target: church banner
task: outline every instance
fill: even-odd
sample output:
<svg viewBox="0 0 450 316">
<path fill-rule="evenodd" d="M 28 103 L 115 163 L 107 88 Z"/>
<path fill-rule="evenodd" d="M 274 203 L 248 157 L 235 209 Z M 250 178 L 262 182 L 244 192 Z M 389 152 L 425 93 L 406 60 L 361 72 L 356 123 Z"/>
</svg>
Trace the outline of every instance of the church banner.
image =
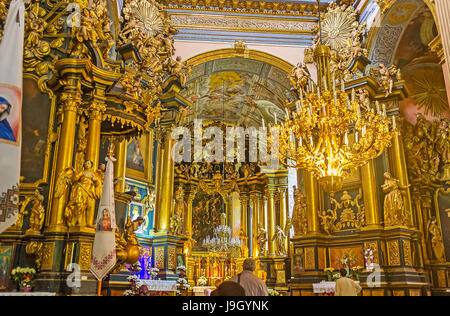
<svg viewBox="0 0 450 316">
<path fill-rule="evenodd" d="M 0 88 L 0 234 L 16 222 L 18 214 L 20 165 L 21 157 L 21 119 L 22 97 L 22 83 L 23 73 L 22 69 L 23 59 L 24 25 L 24 5 L 23 0 L 12 0 L 9 9 L 4 29 L 2 42 L 0 44 Z"/>
<path fill-rule="evenodd" d="M 113 177 L 114 163 L 115 159 L 110 155 L 106 158 L 107 162 L 102 194 L 100 201 L 96 223 L 96 232 L 93 247 L 91 265 L 90 270 L 98 280 L 102 280 L 111 270 L 115 265 L 116 261 L 115 240 L 115 231 L 116 227 L 115 212 L 114 189 L 114 175 Z"/>
</svg>

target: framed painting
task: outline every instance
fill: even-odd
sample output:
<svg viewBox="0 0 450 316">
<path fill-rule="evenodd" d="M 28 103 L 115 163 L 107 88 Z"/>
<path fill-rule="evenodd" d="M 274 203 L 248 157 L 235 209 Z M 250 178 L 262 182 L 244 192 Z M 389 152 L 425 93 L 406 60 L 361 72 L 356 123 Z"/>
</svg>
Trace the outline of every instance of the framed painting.
<svg viewBox="0 0 450 316">
<path fill-rule="evenodd" d="M 12 264 L 13 246 L 0 246 L 0 291 L 5 291 L 8 289 L 10 280 L 11 266 Z"/>
<path fill-rule="evenodd" d="M 126 175 L 131 178 L 148 181 L 152 181 L 153 169 L 153 151 L 154 145 L 153 132 L 144 134 L 139 138 L 134 138 L 129 142 L 127 146 L 126 163 Z"/>
</svg>

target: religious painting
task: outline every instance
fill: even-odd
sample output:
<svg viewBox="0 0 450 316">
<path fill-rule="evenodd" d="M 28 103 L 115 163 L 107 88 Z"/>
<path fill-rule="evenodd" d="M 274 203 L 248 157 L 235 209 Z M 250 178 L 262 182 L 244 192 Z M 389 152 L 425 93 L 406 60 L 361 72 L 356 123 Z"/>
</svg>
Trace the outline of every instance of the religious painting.
<svg viewBox="0 0 450 316">
<path fill-rule="evenodd" d="M 364 255 L 362 246 L 351 246 L 349 247 L 330 248 L 329 259 L 330 257 L 330 266 L 335 269 L 345 268 L 349 273 L 352 267 L 361 266 L 359 267 L 364 267 Z"/>
<path fill-rule="evenodd" d="M 208 63 L 202 76 L 199 72 L 193 72 L 198 76 L 189 78 L 186 87 L 181 93 L 194 104 L 189 119 L 202 119 L 208 121 L 225 119 L 239 126 L 247 127 L 252 126 L 260 126 L 262 118 L 267 122 L 274 122 L 275 118 L 281 121 L 285 117 L 284 106 L 289 89 L 286 84 L 287 73 L 271 65 L 257 61 L 239 58 L 216 60 Z"/>
<path fill-rule="evenodd" d="M 126 164 L 127 168 L 140 172 L 144 173 L 145 170 L 144 165 L 144 158 L 139 140 L 133 138 L 130 142 L 127 147 L 127 157 Z"/>
<path fill-rule="evenodd" d="M 12 259 L 12 251 L 13 247 L 11 246 L 0 246 L 0 290 L 5 290 L 8 288 L 8 284 L 10 279 L 10 274 Z"/>
<path fill-rule="evenodd" d="M 21 173 L 26 183 L 34 183 L 42 178 L 45 165 L 48 129 L 51 124 L 51 119 L 50 115 L 52 106 L 52 102 L 48 95 L 41 92 L 37 86 L 37 84 L 33 79 L 24 78 L 23 85 L 24 92 L 23 96 L 22 131 L 23 137 L 22 141 L 21 168 Z"/>
<path fill-rule="evenodd" d="M 442 233 L 442 240 L 444 241 L 445 255 L 446 260 L 449 261 L 450 259 L 450 243 L 445 241 L 450 241 L 450 189 L 447 193 L 442 189 L 438 189 L 436 211 L 436 213 L 439 213 L 440 224 Z"/>
<path fill-rule="evenodd" d="M 194 238 L 196 248 L 201 248 L 204 240 L 208 235 L 211 239 L 214 234 L 214 229 L 220 225 L 221 214 L 226 211 L 223 198 L 219 193 L 216 193 L 209 195 L 203 192 L 199 192 L 195 197 L 192 203 L 193 215 L 192 224 L 193 240 Z"/>
<path fill-rule="evenodd" d="M 112 219 L 111 210 L 108 208 L 103 208 L 100 212 L 102 214 L 97 224 L 96 231 L 112 231 L 113 227 L 112 226 Z"/>
<path fill-rule="evenodd" d="M 7 85 L 0 85 L 0 142 L 3 142 L 17 145 L 21 143 L 19 138 L 20 134 L 21 113 L 21 102 L 22 94 L 20 90 L 16 87 L 11 86 Z"/>
<path fill-rule="evenodd" d="M 184 266 L 184 267 L 186 266 L 185 263 L 185 255 L 182 253 L 178 253 L 176 256 L 176 264 L 177 268 Z"/>
<path fill-rule="evenodd" d="M 155 203 L 156 193 L 154 188 L 146 185 L 146 184 L 129 179 L 127 179 L 126 183 L 126 187 L 125 191 L 130 192 L 135 192 L 134 201 L 129 204 L 128 209 L 128 215 L 133 221 L 139 217 L 143 218 L 144 222 L 139 228 L 136 232 L 140 234 L 148 235 L 154 226 L 154 219 Z"/>
</svg>

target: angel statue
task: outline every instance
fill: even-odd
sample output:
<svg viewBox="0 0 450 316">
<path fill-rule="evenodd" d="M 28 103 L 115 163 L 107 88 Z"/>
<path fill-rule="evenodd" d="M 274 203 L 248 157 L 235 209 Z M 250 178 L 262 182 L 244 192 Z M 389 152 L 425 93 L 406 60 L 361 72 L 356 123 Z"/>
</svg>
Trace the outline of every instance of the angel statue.
<svg viewBox="0 0 450 316">
<path fill-rule="evenodd" d="M 32 205 L 30 217 L 29 222 L 30 220 L 30 227 L 28 231 L 26 232 L 33 233 L 40 232 L 43 226 L 45 214 L 44 199 L 44 197 L 40 189 L 36 189 L 35 194 L 32 200 Z"/>
<path fill-rule="evenodd" d="M 378 80 L 386 92 L 386 97 L 388 97 L 392 92 L 393 87 L 395 79 L 396 80 L 401 80 L 401 76 L 400 69 L 399 69 L 394 65 L 393 65 L 389 68 L 387 68 L 384 64 L 380 63 L 378 69 Z"/>
<path fill-rule="evenodd" d="M 401 186 L 398 180 L 392 177 L 390 173 L 386 172 L 384 175 L 385 181 L 383 185 L 381 186 L 382 190 L 385 194 L 384 207 L 384 220 L 385 226 L 402 225 L 409 225 L 409 217 L 405 210 L 406 210 L 402 190 L 406 190 L 410 185 L 406 186 Z"/>
<path fill-rule="evenodd" d="M 266 251 L 267 233 L 267 231 L 261 226 L 258 227 L 257 240 L 258 246 L 259 256 L 264 256 Z"/>
<path fill-rule="evenodd" d="M 285 233 L 281 228 L 279 225 L 277 225 L 275 233 L 272 238 L 272 241 L 275 241 L 275 252 L 277 256 L 286 256 L 287 254 L 286 248 L 285 241 L 287 237 Z"/>
<path fill-rule="evenodd" d="M 435 258 L 438 262 L 445 262 L 445 250 L 443 242 L 442 234 L 437 221 L 436 217 L 433 216 L 428 222 L 427 225 L 427 238 L 431 243 L 431 244 Z"/>
<path fill-rule="evenodd" d="M 311 76 L 309 71 L 305 64 L 300 62 L 295 68 L 293 68 L 289 77 L 291 84 L 297 91 L 300 96 L 300 90 L 306 92 L 306 88 L 308 84 L 309 80 L 311 80 Z"/>
<path fill-rule="evenodd" d="M 55 197 L 58 198 L 62 197 L 66 191 L 68 186 L 72 187 L 69 200 L 64 212 L 68 227 L 94 227 L 92 223 L 87 222 L 87 218 L 94 218 L 87 213 L 94 211 L 94 206 L 95 200 L 100 198 L 102 193 L 103 172 L 100 169 L 94 170 L 93 163 L 89 160 L 85 160 L 82 172 L 77 172 L 72 168 L 68 168 L 63 171 L 57 180 Z"/>
</svg>

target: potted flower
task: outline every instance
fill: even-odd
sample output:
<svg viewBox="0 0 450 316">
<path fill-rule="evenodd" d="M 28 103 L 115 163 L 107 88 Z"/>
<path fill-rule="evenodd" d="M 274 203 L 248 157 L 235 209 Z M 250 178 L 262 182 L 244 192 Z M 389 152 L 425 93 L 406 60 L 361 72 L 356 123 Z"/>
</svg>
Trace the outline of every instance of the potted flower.
<svg viewBox="0 0 450 316">
<path fill-rule="evenodd" d="M 159 269 L 157 268 L 153 268 L 150 270 L 151 278 L 152 280 L 156 280 L 159 273 Z"/>
<path fill-rule="evenodd" d="M 280 293 L 278 291 L 274 290 L 269 290 L 268 292 L 269 296 L 280 296 Z"/>
<path fill-rule="evenodd" d="M 333 281 L 334 276 L 333 271 L 334 273 L 334 268 L 330 267 L 326 268 L 325 267 L 324 271 L 327 275 L 328 279 L 328 281 L 331 281 L 329 282 Z"/>
<path fill-rule="evenodd" d="M 186 272 L 186 267 L 184 266 L 178 266 L 177 269 L 177 271 L 180 271 L 178 272 L 181 279 L 182 278 L 185 276 Z"/>
<path fill-rule="evenodd" d="M 201 286 L 206 286 L 208 283 L 208 279 L 204 276 L 202 275 L 198 280 L 198 285 Z"/>
<path fill-rule="evenodd" d="M 352 268 L 352 273 L 355 278 L 355 279 L 359 281 L 360 275 L 363 269 L 361 266 L 357 266 Z"/>
<path fill-rule="evenodd" d="M 16 283 L 18 289 L 20 289 L 25 292 L 29 292 L 33 289 L 31 284 L 34 277 L 36 273 L 35 269 L 31 268 L 26 268 L 18 267 L 14 269 L 13 269 L 11 273 L 12 277 Z"/>
</svg>

